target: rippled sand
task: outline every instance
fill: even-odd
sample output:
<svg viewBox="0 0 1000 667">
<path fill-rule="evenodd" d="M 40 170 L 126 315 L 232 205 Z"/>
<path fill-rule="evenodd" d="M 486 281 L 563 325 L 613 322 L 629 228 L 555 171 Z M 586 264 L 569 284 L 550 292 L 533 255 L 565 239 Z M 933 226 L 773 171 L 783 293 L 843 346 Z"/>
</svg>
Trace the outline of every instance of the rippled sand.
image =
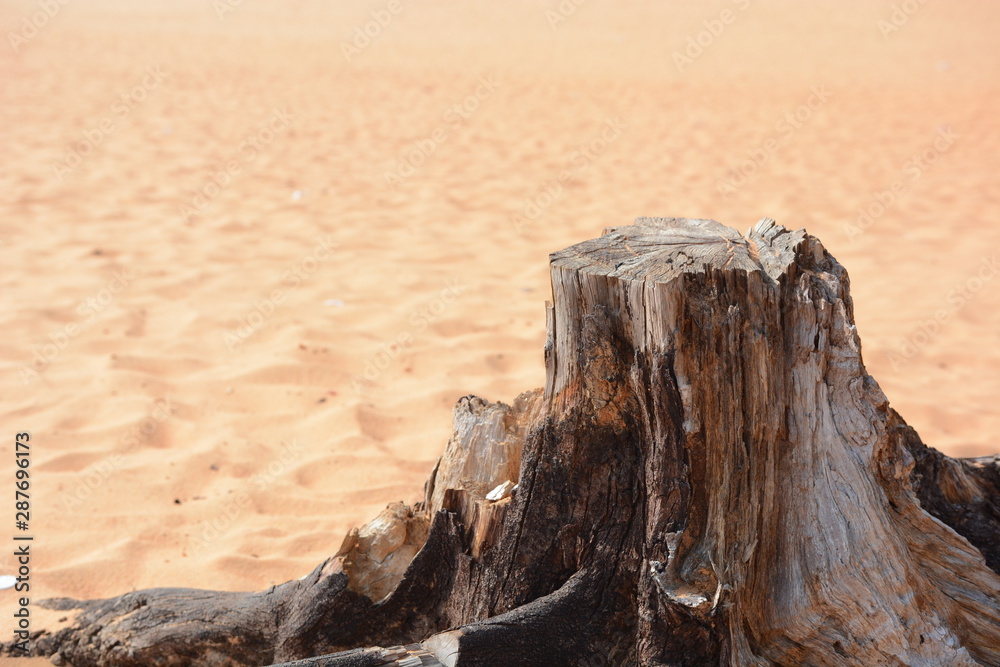
<svg viewBox="0 0 1000 667">
<path fill-rule="evenodd" d="M 548 253 L 642 215 L 707 216 L 743 229 L 764 215 L 817 234 L 850 272 L 866 362 L 893 404 L 929 443 L 957 456 L 999 452 L 1000 296 L 998 273 L 1000 53 L 993 44 L 1000 8 L 993 3 L 928 3 L 908 17 L 884 2 L 611 3 L 401 3 L 394 15 L 385 3 L 222 3 L 110 1 L 66 4 L 32 37 L 19 41 L 40 5 L 24 1 L 0 3 L 2 100 L 0 107 L 0 244 L 4 258 L 0 388 L 6 441 L 0 484 L 13 484 L 12 436 L 32 432 L 32 596 L 104 597 L 155 584 L 254 590 L 304 574 L 337 548 L 346 530 L 367 520 L 392 500 L 414 500 L 450 433 L 450 406 L 465 393 L 502 401 L 541 384 Z M 0 618 L 8 618 L 16 594 L 0 590 Z M 0 575 L 16 566 L 5 548 Z"/>
</svg>

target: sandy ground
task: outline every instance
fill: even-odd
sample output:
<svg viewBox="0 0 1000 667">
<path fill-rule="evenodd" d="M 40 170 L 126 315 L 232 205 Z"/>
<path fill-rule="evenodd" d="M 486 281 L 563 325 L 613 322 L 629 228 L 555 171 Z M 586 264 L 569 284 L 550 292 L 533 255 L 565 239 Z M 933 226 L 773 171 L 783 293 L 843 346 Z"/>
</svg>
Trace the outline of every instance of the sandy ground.
<svg viewBox="0 0 1000 667">
<path fill-rule="evenodd" d="M 548 253 L 645 214 L 709 217 L 744 229 L 765 214 L 818 235 L 851 273 L 866 362 L 898 411 L 933 445 L 956 456 L 1000 452 L 1000 289 L 1000 181 L 1000 52 L 995 48 L 996 2 L 929 3 L 746 1 L 713 3 L 568 2 L 254 2 L 133 2 L 61 3 L 49 18 L 37 2 L 0 2 L 0 151 L 0 248 L 3 256 L 0 355 L 3 438 L 0 483 L 13 496 L 15 433 L 31 432 L 31 597 L 101 597 L 158 585 L 255 590 L 302 575 L 337 549 L 346 530 L 371 518 L 389 501 L 414 500 L 450 433 L 450 406 L 465 393 L 502 401 L 541 384 Z M 0 636 L 10 638 L 16 594 L 2 590 Z M 14 537 L 14 507 L 5 505 L 0 541 Z M 16 571 L 13 547 L 0 549 L 0 575 Z"/>
</svg>

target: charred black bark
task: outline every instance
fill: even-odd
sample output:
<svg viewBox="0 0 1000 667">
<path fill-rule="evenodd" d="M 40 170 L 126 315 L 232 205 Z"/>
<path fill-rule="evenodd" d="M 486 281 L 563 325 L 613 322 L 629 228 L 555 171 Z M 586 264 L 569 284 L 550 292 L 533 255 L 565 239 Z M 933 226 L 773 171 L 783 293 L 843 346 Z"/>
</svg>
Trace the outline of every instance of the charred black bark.
<svg viewBox="0 0 1000 667">
<path fill-rule="evenodd" d="M 546 390 L 522 395 L 511 407 L 465 396 L 456 407 L 454 435 L 427 485 L 424 501 L 412 507 L 392 506 L 377 520 L 350 534 L 341 550 L 303 579 L 254 594 L 157 589 L 96 602 L 53 601 L 49 605 L 82 610 L 71 628 L 38 637 L 35 651 L 75 665 L 262 665 L 285 660 L 289 667 L 581 665 L 1000 665 L 1000 467 L 993 460 L 954 461 L 927 447 L 893 410 L 862 364 L 846 272 L 815 238 L 762 220 L 745 237 L 712 221 L 648 218 L 553 255 Z"/>
</svg>

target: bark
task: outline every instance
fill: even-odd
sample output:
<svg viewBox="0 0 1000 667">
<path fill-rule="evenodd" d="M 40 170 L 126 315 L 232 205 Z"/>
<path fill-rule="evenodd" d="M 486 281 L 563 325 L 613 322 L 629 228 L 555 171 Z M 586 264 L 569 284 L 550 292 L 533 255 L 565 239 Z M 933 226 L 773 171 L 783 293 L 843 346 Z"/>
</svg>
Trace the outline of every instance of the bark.
<svg viewBox="0 0 1000 667">
<path fill-rule="evenodd" d="M 72 627 L 37 637 L 36 652 L 73 665 L 215 664 L 364 665 L 1000 665 L 1000 469 L 995 458 L 956 461 L 926 447 L 893 409 L 863 365 L 846 272 L 815 237 L 762 220 L 744 236 L 713 221 L 642 217 L 635 223 L 552 255 L 545 389 L 523 394 L 510 406 L 467 396 L 456 405 L 454 434 L 427 484 L 423 501 L 411 507 L 396 505 L 346 538 L 342 549 L 305 578 L 255 594 L 159 589 L 96 602 L 52 601 L 49 605 L 83 608 Z"/>
</svg>

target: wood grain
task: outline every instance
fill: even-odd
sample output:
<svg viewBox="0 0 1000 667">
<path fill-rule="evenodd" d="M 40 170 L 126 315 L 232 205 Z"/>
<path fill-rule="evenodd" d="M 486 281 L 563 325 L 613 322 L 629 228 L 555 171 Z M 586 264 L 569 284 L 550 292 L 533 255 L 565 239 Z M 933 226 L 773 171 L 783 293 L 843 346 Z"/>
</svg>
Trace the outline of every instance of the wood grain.
<svg viewBox="0 0 1000 667">
<path fill-rule="evenodd" d="M 711 220 L 644 218 L 551 255 L 553 302 L 548 305 L 545 390 L 525 393 L 511 406 L 465 396 L 455 408 L 455 431 L 418 504 L 393 507 L 348 537 L 343 548 L 306 578 L 255 595 L 154 589 L 96 603 L 50 602 L 85 609 L 73 627 L 39 638 L 38 651 L 76 665 L 206 664 L 371 665 L 996 665 L 1000 664 L 1000 476 L 996 460 L 952 460 L 926 447 L 893 409 L 863 363 L 846 271 L 814 236 L 762 219 L 744 235 Z"/>
</svg>

